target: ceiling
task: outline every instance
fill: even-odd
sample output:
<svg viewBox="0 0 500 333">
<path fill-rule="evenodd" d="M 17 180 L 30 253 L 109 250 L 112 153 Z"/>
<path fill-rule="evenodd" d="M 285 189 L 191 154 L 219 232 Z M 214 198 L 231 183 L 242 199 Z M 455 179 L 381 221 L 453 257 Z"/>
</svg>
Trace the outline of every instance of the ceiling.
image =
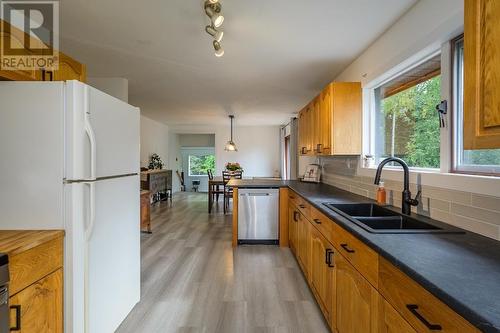
<svg viewBox="0 0 500 333">
<path fill-rule="evenodd" d="M 148 1 L 126 0 L 61 0 L 61 49 L 87 65 L 88 76 L 105 77 L 123 77 L 129 79 L 129 103 L 140 107 L 146 116 L 165 123 L 175 125 L 212 125 L 227 121 L 227 115 L 235 113 L 237 125 L 274 125 L 283 124 L 350 63 L 405 12 L 414 4 L 417 0 L 318 0 L 314 1 L 266 0 L 245 1 L 239 0 L 221 0 L 225 20 L 223 26 L 225 33 L 222 43 L 226 53 L 221 59 L 214 56 L 210 36 L 203 31 L 207 21 L 201 0 L 154 0 Z"/>
</svg>

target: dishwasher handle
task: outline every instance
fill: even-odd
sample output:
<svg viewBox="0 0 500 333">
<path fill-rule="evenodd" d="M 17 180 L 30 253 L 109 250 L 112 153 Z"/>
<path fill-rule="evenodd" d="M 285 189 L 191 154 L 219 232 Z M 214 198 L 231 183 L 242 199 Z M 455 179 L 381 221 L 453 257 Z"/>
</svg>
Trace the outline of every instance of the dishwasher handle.
<svg viewBox="0 0 500 333">
<path fill-rule="evenodd" d="M 270 193 L 243 193 L 241 194 L 239 195 L 241 196 L 270 196 Z"/>
</svg>

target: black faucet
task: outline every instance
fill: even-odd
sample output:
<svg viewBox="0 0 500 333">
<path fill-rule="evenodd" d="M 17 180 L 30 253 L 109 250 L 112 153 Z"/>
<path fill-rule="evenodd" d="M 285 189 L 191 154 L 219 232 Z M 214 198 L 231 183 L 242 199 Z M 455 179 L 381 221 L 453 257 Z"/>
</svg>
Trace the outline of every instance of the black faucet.
<svg viewBox="0 0 500 333">
<path fill-rule="evenodd" d="M 407 215 L 411 215 L 411 206 L 417 206 L 419 203 L 418 199 L 422 193 L 419 190 L 414 200 L 411 197 L 411 193 L 409 189 L 409 168 L 406 162 L 399 158 L 395 157 L 391 157 L 383 160 L 379 165 L 377 169 L 375 178 L 374 183 L 375 185 L 379 185 L 381 173 L 383 168 L 387 163 L 391 162 L 395 162 L 399 164 L 403 167 L 404 173 L 404 189 L 402 193 L 402 213 Z"/>
</svg>

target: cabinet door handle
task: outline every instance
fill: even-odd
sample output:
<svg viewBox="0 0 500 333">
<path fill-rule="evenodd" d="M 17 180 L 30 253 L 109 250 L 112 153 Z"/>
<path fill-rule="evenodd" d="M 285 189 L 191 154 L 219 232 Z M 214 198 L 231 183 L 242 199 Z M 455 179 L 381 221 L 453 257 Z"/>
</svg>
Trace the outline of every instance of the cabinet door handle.
<svg viewBox="0 0 500 333">
<path fill-rule="evenodd" d="M 349 244 L 343 243 L 345 244 L 341 244 L 341 246 L 346 252 L 350 253 L 354 253 L 356 251 L 354 250 L 349 248 L 348 245 Z"/>
<path fill-rule="evenodd" d="M 294 213 L 293 218 L 295 222 L 298 222 L 298 214 L 300 214 L 296 211 L 294 211 Z"/>
<path fill-rule="evenodd" d="M 317 224 L 321 224 L 322 223 L 321 220 L 317 219 L 312 220 Z"/>
<path fill-rule="evenodd" d="M 302 204 L 298 206 L 300 207 L 299 208 L 305 209 L 306 207 L 306 206 Z"/>
<path fill-rule="evenodd" d="M 332 256 L 334 253 L 334 251 L 330 249 L 326 249 L 326 253 L 325 254 L 326 258 L 325 260 L 328 267 L 334 267 L 334 264 L 332 262 Z"/>
<path fill-rule="evenodd" d="M 430 330 L 438 331 L 442 330 L 442 326 L 438 324 L 433 324 L 428 321 L 417 311 L 419 307 L 415 304 L 407 304 L 406 306 L 411 313 L 418 319 Z"/>
<path fill-rule="evenodd" d="M 15 321 L 16 319 L 15 326 L 10 328 L 10 331 L 20 331 L 21 329 L 21 305 L 13 305 L 9 307 L 11 308 L 9 309 L 17 311 L 16 312 L 15 315 Z"/>
</svg>

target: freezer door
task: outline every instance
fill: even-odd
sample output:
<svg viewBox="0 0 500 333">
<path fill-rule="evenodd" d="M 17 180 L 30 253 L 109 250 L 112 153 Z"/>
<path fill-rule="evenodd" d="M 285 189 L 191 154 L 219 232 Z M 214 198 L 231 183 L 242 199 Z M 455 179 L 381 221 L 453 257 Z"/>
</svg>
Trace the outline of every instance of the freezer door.
<svg viewBox="0 0 500 333">
<path fill-rule="evenodd" d="M 140 168 L 140 114 L 139 109 L 96 89 L 78 81 L 67 81 L 66 86 L 66 135 L 67 139 L 66 179 L 75 181 L 138 173 Z"/>
<path fill-rule="evenodd" d="M 114 332 L 139 300 L 140 296 L 140 230 L 139 226 L 140 216 L 140 183 L 139 176 L 128 177 L 95 182 L 95 221 L 88 240 L 88 263 L 87 304 L 86 308 L 88 332 Z"/>
</svg>

